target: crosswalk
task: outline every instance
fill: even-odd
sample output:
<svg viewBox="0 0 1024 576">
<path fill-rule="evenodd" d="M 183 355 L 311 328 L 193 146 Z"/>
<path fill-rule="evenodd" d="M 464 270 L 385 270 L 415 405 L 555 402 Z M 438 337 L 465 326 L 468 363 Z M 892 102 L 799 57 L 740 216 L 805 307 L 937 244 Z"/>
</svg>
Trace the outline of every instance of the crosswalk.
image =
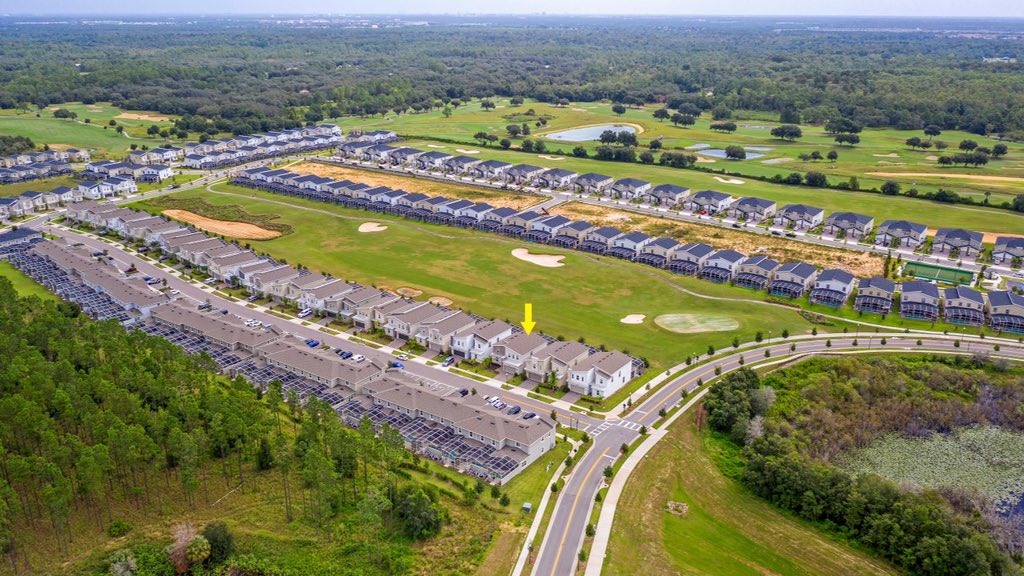
<svg viewBox="0 0 1024 576">
<path fill-rule="evenodd" d="M 638 423 L 626 420 L 617 420 L 613 422 L 609 421 L 604 421 L 596 428 L 593 431 L 589 432 L 590 436 L 594 437 L 599 435 L 613 426 L 617 426 L 635 431 L 640 431 L 642 425 Z"/>
</svg>

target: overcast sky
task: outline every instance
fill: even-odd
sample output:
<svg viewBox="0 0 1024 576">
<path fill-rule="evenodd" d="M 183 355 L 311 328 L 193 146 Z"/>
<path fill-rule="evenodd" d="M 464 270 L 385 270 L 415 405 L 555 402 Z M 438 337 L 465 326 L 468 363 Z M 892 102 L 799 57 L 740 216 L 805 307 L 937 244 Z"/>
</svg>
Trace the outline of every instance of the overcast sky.
<svg viewBox="0 0 1024 576">
<path fill-rule="evenodd" d="M 950 17 L 1024 17 L 1024 0 L 988 0 L 978 3 L 966 3 L 962 0 L 855 0 L 740 0 L 732 2 L 720 2 L 712 0 L 648 0 L 641 4 L 615 0 L 515 0 L 511 2 L 489 2 L 478 0 L 395 0 L 373 3 L 319 0 L 233 0 L 173 0 L 169 2 L 125 2 L 121 0 L 53 0 L 37 3 L 20 0 L 0 0 L 0 14 L 134 14 L 263 13 L 336 13 L 418 14 L 433 13 L 475 13 L 624 14 L 740 15 L 856 15 Z"/>
</svg>

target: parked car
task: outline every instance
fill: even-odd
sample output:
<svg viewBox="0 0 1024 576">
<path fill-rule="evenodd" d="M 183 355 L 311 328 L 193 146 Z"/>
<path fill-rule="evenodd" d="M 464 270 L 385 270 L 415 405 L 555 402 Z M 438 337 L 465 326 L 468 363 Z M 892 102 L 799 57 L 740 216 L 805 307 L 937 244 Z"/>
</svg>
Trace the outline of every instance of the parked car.
<svg viewBox="0 0 1024 576">
<path fill-rule="evenodd" d="M 443 367 L 448 367 L 452 365 L 455 361 L 455 358 L 452 356 L 447 357 L 442 364 Z"/>
<path fill-rule="evenodd" d="M 403 364 L 399 362 L 391 362 L 391 367 L 398 369 L 404 369 L 404 364 Z"/>
<path fill-rule="evenodd" d="M 523 415 L 523 419 L 525 420 L 529 420 L 536 417 L 536 413 L 534 413 L 530 412 Z"/>
<path fill-rule="evenodd" d="M 311 348 L 315 348 L 319 346 L 320 342 L 318 340 L 312 339 L 307 339 L 305 342 L 307 346 Z"/>
<path fill-rule="evenodd" d="M 340 354 L 341 359 L 348 359 L 352 357 L 354 353 L 347 351 L 345 351 Z"/>
<path fill-rule="evenodd" d="M 773 235 L 777 236 L 781 236 L 781 232 L 780 232 L 776 230 L 772 230 L 771 233 Z"/>
<path fill-rule="evenodd" d="M 257 295 L 254 295 L 250 296 L 246 299 L 248 302 L 252 302 L 256 301 L 259 297 Z"/>
<path fill-rule="evenodd" d="M 465 388 L 463 388 L 458 392 L 461 397 L 464 397 L 469 394 L 469 390 Z"/>
<path fill-rule="evenodd" d="M 302 318 L 308 317 L 308 316 L 312 314 L 312 311 L 308 309 L 304 309 L 298 313 L 297 317 Z"/>
<path fill-rule="evenodd" d="M 521 412 L 521 408 L 518 406 L 514 406 L 508 410 L 507 414 L 511 415 L 515 415 Z"/>
<path fill-rule="evenodd" d="M 360 354 L 356 354 L 352 358 L 356 363 L 360 363 L 366 360 L 366 357 Z"/>
<path fill-rule="evenodd" d="M 398 359 L 403 361 L 407 361 L 411 358 L 408 355 L 404 354 L 400 354 L 395 357 Z"/>
</svg>

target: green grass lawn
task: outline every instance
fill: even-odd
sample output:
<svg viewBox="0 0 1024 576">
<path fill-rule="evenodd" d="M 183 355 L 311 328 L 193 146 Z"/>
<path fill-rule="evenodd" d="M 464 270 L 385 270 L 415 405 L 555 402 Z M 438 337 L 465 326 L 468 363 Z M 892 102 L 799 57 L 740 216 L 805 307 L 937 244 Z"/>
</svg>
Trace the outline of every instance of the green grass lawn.
<svg viewBox="0 0 1024 576">
<path fill-rule="evenodd" d="M 15 196 L 27 191 L 38 191 L 43 192 L 48 191 L 60 186 L 65 186 L 73 188 L 77 187 L 80 182 L 69 176 L 60 176 L 60 177 L 41 179 L 4 185 L 0 185 L 0 197 L 4 197 Z"/>
<path fill-rule="evenodd" d="M 895 570 L 884 563 L 822 533 L 813 526 L 780 513 L 722 472 L 715 461 L 732 461 L 736 455 L 722 454 L 719 445 L 697 431 L 690 413 L 675 423 L 669 434 L 648 455 L 631 476 L 620 500 L 612 531 L 604 573 L 611 575 L 635 574 L 637 566 L 643 566 L 645 575 L 656 576 L 674 574 L 713 574 L 717 576 L 872 574 L 896 574 Z M 669 500 L 687 504 L 686 516 L 676 516 L 665 511 Z"/>
<path fill-rule="evenodd" d="M 22 296 L 37 296 L 42 299 L 56 301 L 57 297 L 16 268 L 7 261 L 0 261 L 0 276 L 11 282 L 16 292 Z"/>
<path fill-rule="evenodd" d="M 150 124 L 157 124 L 162 128 L 172 126 L 170 121 L 157 122 L 116 117 L 122 114 L 147 114 L 143 112 L 127 112 L 108 104 L 100 104 L 93 106 L 71 103 L 39 111 L 40 116 L 36 118 L 36 111 L 25 112 L 16 110 L 0 111 L 0 134 L 27 136 L 39 147 L 48 144 L 55 147 L 71 147 L 90 150 L 94 159 L 125 156 L 131 144 L 146 145 L 151 148 L 160 146 L 169 142 L 163 139 L 149 137 L 145 131 Z M 52 114 L 57 107 L 75 111 L 79 115 L 76 121 L 54 118 Z M 111 118 L 125 127 L 125 134 L 119 134 L 115 128 L 107 125 Z M 86 118 L 91 120 L 90 124 L 83 123 Z"/>
<path fill-rule="evenodd" d="M 709 344 L 720 347 L 730 344 L 734 335 L 749 341 L 757 331 L 788 329 L 793 335 L 810 331 L 811 325 L 793 310 L 757 304 L 762 296 L 609 258 L 593 257 L 572 251 L 527 244 L 475 231 L 413 223 L 401 219 L 268 194 L 223 184 L 212 188 L 228 195 L 197 191 L 176 192 L 175 198 L 202 198 L 214 205 L 236 204 L 250 214 L 279 216 L 278 222 L 292 226 L 295 233 L 266 242 L 250 242 L 255 250 L 349 280 L 392 289 L 410 287 L 423 291 L 422 299 L 440 295 L 451 299 L 455 306 L 484 316 L 517 322 L 521 317 L 524 303 L 531 302 L 539 331 L 573 340 L 583 335 L 591 345 L 603 345 L 649 358 L 655 369 L 681 362 L 687 355 L 705 352 Z M 655 326 L 653 317 L 672 312 L 732 316 L 740 326 L 733 332 L 674 334 Z M 518 247 L 565 255 L 564 268 L 547 269 L 513 258 L 509 252 Z M 383 222 L 390 228 L 380 233 L 358 233 L 358 225 L 369 220 Z M 649 321 L 638 325 L 621 324 L 621 317 L 635 313 L 647 315 Z M 749 298 L 753 301 L 716 300 L 687 294 L 684 289 L 712 297 Z"/>
<path fill-rule="evenodd" d="M 926 152 L 908 150 L 903 143 L 909 136 L 923 136 L 920 132 L 872 128 L 861 133 L 862 143 L 856 147 L 837 147 L 818 126 L 803 126 L 805 137 L 794 144 L 770 137 L 770 128 L 778 122 L 735 120 L 741 127 L 732 135 L 712 132 L 708 117 L 701 118 L 696 125 L 687 129 L 656 121 L 651 115 L 655 107 L 629 110 L 621 117 L 612 113 L 610 103 L 579 103 L 563 108 L 532 102 L 510 109 L 507 100 L 498 100 L 499 110 L 482 111 L 478 102 L 457 108 L 449 119 L 436 112 L 404 115 L 396 118 L 344 119 L 337 124 L 370 129 L 391 129 L 413 140 L 434 138 L 470 143 L 478 131 L 504 136 L 506 124 L 517 123 L 505 117 L 533 108 L 537 114 L 553 117 L 544 128 L 533 127 L 532 137 L 584 125 L 623 122 L 642 127 L 641 145 L 660 137 L 667 149 L 707 144 L 716 149 L 732 144 L 770 148 L 765 158 L 735 162 L 721 160 L 701 166 L 759 177 L 809 170 L 823 171 L 835 183 L 856 175 L 862 188 L 879 187 L 887 179 L 899 180 L 907 190 L 914 185 L 923 193 L 943 187 L 974 196 L 980 203 L 988 192 L 992 203 L 1008 202 L 1016 193 L 1024 193 L 1024 155 L 1012 144 L 1008 156 L 979 169 L 943 168 L 926 158 L 937 153 L 934 149 Z M 906 197 L 883 197 L 871 194 L 773 185 L 752 181 L 742 186 L 723 184 L 714 180 L 711 174 L 635 164 L 619 164 L 570 158 L 559 162 L 548 161 L 531 154 L 485 150 L 481 157 L 603 173 L 619 177 L 628 176 L 686 185 L 696 189 L 715 188 L 743 195 L 757 195 L 783 202 L 805 202 L 831 210 L 854 210 L 874 215 L 876 219 L 921 217 L 919 211 L 928 210 L 932 227 L 959 226 L 993 232 L 1008 232 L 1024 229 L 1024 218 L 1000 212 L 978 212 L 976 208 L 944 205 Z M 956 173 L 1021 177 L 1021 182 L 988 182 L 915 176 L 869 176 L 869 172 Z M 973 139 L 982 146 L 994 146 L 995 140 L 959 132 L 947 132 L 937 138 L 952 145 L 943 153 L 952 154 L 961 139 Z M 816 150 L 824 154 L 834 148 L 839 154 L 839 162 L 801 162 L 798 155 Z M 548 149 L 568 153 L 577 144 L 548 141 Z M 465 146 L 448 144 L 449 151 Z M 583 143 L 590 150 L 596 143 Z"/>
</svg>

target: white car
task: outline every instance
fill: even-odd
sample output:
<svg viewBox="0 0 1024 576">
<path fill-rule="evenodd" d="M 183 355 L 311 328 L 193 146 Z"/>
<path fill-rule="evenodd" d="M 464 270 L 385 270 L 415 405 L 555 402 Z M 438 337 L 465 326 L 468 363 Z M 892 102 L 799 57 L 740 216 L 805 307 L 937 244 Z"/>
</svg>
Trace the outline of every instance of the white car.
<svg viewBox="0 0 1024 576">
<path fill-rule="evenodd" d="M 308 317 L 312 313 L 311 311 L 307 309 L 308 310 L 303 310 L 298 313 L 297 317 L 299 318 L 303 318 Z"/>
<path fill-rule="evenodd" d="M 359 354 L 352 356 L 352 360 L 357 363 L 360 363 L 366 360 L 365 356 L 360 354 Z"/>
</svg>

